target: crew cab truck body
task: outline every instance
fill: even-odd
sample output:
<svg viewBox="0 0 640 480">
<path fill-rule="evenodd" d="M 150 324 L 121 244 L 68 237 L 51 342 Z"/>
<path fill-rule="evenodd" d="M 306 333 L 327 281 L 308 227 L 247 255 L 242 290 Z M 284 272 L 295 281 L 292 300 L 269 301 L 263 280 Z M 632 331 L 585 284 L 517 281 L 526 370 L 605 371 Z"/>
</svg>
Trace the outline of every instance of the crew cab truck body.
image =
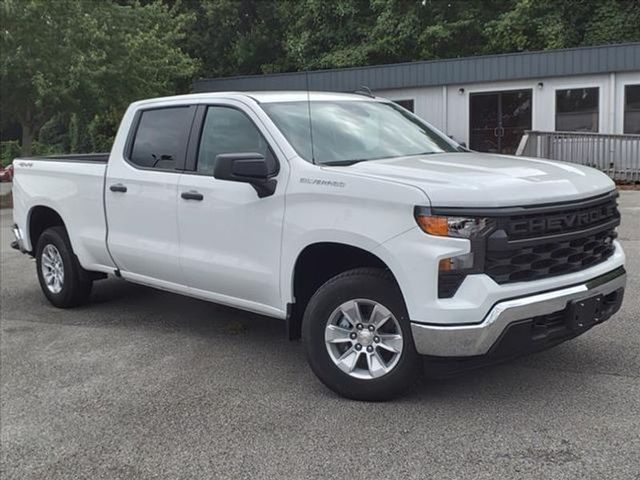
<svg viewBox="0 0 640 480">
<path fill-rule="evenodd" d="M 46 297 L 57 307 L 71 307 L 89 299 L 92 282 L 111 273 L 126 280 L 227 305 L 286 320 L 290 337 L 303 336 L 311 368 L 326 385 L 345 396 L 360 399 L 385 399 L 401 393 L 415 379 L 421 354 L 441 360 L 495 361 L 545 348 L 580 334 L 607 319 L 620 308 L 625 284 L 624 254 L 614 232 L 620 220 L 614 183 L 605 175 L 588 167 L 549 161 L 469 152 L 391 101 L 362 95 L 298 92 L 197 94 L 135 102 L 125 113 L 110 154 L 25 158 L 14 160 L 14 247 L 36 257 L 38 277 Z"/>
</svg>

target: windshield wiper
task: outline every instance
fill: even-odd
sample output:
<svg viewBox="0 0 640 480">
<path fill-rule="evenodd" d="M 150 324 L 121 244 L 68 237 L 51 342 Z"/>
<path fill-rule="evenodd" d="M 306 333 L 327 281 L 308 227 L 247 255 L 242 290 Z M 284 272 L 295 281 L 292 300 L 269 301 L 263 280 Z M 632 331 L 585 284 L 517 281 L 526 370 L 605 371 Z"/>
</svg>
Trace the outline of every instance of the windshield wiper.
<svg viewBox="0 0 640 480">
<path fill-rule="evenodd" d="M 349 166 L 366 160 L 364 159 L 357 159 L 353 160 L 341 160 L 324 162 L 319 165 L 328 166 Z"/>
<path fill-rule="evenodd" d="M 380 157 L 374 158 L 365 159 L 343 160 L 330 161 L 321 163 L 320 165 L 333 166 L 349 166 L 360 162 L 367 161 L 384 160 L 388 160 L 398 158 L 417 156 L 422 156 L 434 154 L 439 153 L 445 153 L 443 152 L 419 152 L 419 153 L 399 155 L 395 156 Z"/>
<path fill-rule="evenodd" d="M 394 157 L 389 157 L 392 158 L 398 158 L 416 156 L 422 156 L 435 154 L 440 153 L 444 153 L 442 152 L 438 152 L 430 151 L 428 152 L 422 152 L 411 154 L 401 155 Z"/>
</svg>

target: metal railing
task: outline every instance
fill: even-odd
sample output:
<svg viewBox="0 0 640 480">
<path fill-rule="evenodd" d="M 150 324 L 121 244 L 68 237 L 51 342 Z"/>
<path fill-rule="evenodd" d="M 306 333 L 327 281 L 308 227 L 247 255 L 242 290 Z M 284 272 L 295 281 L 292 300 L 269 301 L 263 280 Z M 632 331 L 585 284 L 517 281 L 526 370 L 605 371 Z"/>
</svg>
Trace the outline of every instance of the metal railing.
<svg viewBox="0 0 640 480">
<path fill-rule="evenodd" d="M 619 181 L 634 182 L 640 181 L 640 135 L 625 135 L 573 132 L 559 132 L 525 131 L 515 155 L 552 159 L 581 164 L 596 168 L 606 173 L 614 179 Z"/>
</svg>

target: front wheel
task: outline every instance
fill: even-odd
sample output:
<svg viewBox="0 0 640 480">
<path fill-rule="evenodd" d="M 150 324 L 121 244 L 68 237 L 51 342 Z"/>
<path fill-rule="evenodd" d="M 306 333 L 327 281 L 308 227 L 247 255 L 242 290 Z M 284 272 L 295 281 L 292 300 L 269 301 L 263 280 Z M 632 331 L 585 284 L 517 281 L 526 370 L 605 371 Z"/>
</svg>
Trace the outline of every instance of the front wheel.
<svg viewBox="0 0 640 480">
<path fill-rule="evenodd" d="M 316 293 L 309 302 L 303 321 L 303 336 L 309 362 L 313 371 L 325 385 L 343 396 L 358 400 L 378 401 L 390 399 L 402 393 L 417 380 L 419 372 L 419 358 L 414 346 L 405 305 L 399 289 L 390 274 L 380 269 L 362 268 L 345 272 L 329 280 Z"/>
<path fill-rule="evenodd" d="M 57 226 L 46 229 L 39 237 L 36 248 L 36 259 L 38 279 L 43 293 L 54 306 L 61 308 L 67 308 L 79 305 L 88 300 L 92 287 L 92 280 L 79 264 L 72 249 L 68 236 L 64 227 Z"/>
</svg>

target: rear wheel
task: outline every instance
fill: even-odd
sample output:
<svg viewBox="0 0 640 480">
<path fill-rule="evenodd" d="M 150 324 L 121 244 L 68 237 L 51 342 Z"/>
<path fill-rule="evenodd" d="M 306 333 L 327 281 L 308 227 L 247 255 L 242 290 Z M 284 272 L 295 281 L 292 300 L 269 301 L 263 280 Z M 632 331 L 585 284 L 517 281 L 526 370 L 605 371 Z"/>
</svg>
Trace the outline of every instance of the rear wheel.
<svg viewBox="0 0 640 480">
<path fill-rule="evenodd" d="M 42 291 L 49 301 L 56 307 L 65 308 L 77 306 L 87 301 L 90 295 L 93 283 L 88 273 L 82 269 L 73 252 L 65 227 L 57 226 L 46 229 L 39 237 L 36 248 L 36 260 L 38 277 Z"/>
<path fill-rule="evenodd" d="M 417 380 L 419 372 L 419 359 L 414 346 L 405 305 L 398 287 L 391 276 L 382 269 L 363 268 L 349 271 L 332 278 L 319 289 L 309 302 L 303 321 L 303 336 L 310 366 L 323 383 L 336 392 L 346 397 L 359 400 L 380 401 L 392 398 L 402 393 Z"/>
</svg>

